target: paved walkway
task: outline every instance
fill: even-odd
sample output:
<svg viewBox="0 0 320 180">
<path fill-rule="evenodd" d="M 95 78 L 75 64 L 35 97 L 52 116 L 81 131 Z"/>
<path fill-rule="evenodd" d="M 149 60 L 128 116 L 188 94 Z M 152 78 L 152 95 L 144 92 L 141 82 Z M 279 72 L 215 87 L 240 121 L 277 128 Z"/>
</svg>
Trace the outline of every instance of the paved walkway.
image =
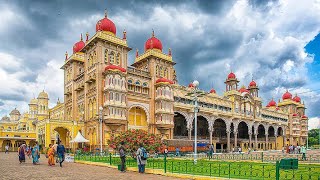
<svg viewBox="0 0 320 180">
<path fill-rule="evenodd" d="M 136 172 L 131 172 L 121 173 L 115 169 L 106 167 L 102 167 L 75 163 L 67 163 L 65 162 L 63 167 L 61 168 L 58 166 L 51 167 L 47 165 L 47 160 L 43 154 L 40 160 L 40 165 L 32 165 L 32 159 L 26 159 L 26 163 L 19 164 L 17 153 L 13 152 L 6 154 L 0 151 L 0 180 L 16 180 L 37 179 L 42 180 L 44 179 L 49 180 L 53 179 L 66 180 L 75 180 L 90 179 L 94 180 L 105 179 L 128 180 L 143 179 L 162 180 L 167 180 L 178 179 L 176 178 L 166 177 L 158 175 L 148 174 L 140 174 Z"/>
</svg>

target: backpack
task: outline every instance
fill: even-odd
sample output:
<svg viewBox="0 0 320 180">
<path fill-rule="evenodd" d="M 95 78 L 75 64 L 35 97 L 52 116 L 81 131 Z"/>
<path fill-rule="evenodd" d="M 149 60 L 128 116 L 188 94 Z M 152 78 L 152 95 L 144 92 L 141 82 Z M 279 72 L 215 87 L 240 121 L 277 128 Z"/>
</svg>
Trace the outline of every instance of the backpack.
<svg viewBox="0 0 320 180">
<path fill-rule="evenodd" d="M 146 152 L 145 148 L 141 148 L 141 152 L 142 150 L 141 155 L 141 160 L 147 160 L 148 156 L 147 152 Z"/>
</svg>

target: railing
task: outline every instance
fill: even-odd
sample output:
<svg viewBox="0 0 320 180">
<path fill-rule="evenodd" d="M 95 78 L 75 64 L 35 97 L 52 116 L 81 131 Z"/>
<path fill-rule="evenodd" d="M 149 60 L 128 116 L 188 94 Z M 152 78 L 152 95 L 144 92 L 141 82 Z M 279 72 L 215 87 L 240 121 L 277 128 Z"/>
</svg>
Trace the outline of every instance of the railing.
<svg viewBox="0 0 320 180">
<path fill-rule="evenodd" d="M 196 164 L 191 160 L 180 159 L 174 158 L 151 158 L 151 157 L 147 159 L 146 169 L 161 170 L 165 173 L 185 174 L 194 175 L 199 175 L 204 176 L 229 178 L 254 179 L 268 179 L 272 180 L 277 179 L 304 179 L 308 180 L 320 178 L 320 165 L 303 164 L 299 165 L 298 169 L 292 170 L 286 170 L 280 169 L 279 161 L 276 163 L 265 163 L 243 162 L 236 162 L 199 160 Z M 79 155 L 79 154 L 75 156 L 75 161 L 88 161 L 108 164 L 112 166 L 118 166 L 121 160 L 120 160 L 119 156 L 110 155 Z M 137 160 L 131 157 L 127 157 L 126 163 L 126 167 L 137 167 Z"/>
</svg>

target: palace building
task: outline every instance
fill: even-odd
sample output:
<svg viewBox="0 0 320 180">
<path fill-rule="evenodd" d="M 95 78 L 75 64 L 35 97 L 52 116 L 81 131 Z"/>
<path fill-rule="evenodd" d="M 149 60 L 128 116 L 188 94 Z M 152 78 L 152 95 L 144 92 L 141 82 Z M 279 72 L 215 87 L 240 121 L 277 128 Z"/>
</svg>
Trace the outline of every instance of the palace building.
<svg viewBox="0 0 320 180">
<path fill-rule="evenodd" d="M 142 129 L 152 133 L 159 134 L 173 146 L 192 146 L 194 132 L 194 102 L 192 98 L 186 95 L 194 91 L 195 87 L 191 84 L 185 86 L 178 84 L 171 49 L 166 53 L 163 49 L 162 43 L 153 32 L 150 38 L 146 40 L 143 52 L 136 51 L 134 63 L 128 66 L 128 52 L 132 50 L 128 45 L 126 31 L 122 32 L 122 37 L 118 37 L 116 26 L 105 14 L 104 18 L 97 21 L 95 34 L 90 38 L 88 32 L 84 41 L 81 34 L 80 41 L 75 43 L 73 47 L 73 52 L 70 56 L 66 53 L 64 65 L 60 68 L 64 70 L 64 103 L 58 102 L 56 106 L 51 109 L 48 108 L 48 95 L 44 92 L 40 93 L 38 99 L 31 100 L 29 112 L 22 117 L 15 110 L 10 118 L 4 117 L 0 122 L 0 141 L 4 147 L 5 142 L 15 143 L 14 138 L 9 132 L 29 131 L 33 132 L 32 138 L 45 146 L 54 142 L 58 135 L 68 147 L 70 140 L 76 136 L 78 130 L 89 140 L 90 147 L 99 147 L 100 139 L 99 113 L 102 113 L 102 132 L 103 145 L 107 145 L 107 140 L 128 129 Z M 252 80 L 248 87 L 239 87 L 239 81 L 232 71 L 225 79 L 226 88 L 222 95 L 218 95 L 214 88 L 207 92 L 200 90 L 204 95 L 198 98 L 199 111 L 197 121 L 197 131 L 199 142 L 214 144 L 217 151 L 227 152 L 236 147 L 241 147 L 244 151 L 249 148 L 258 150 L 279 149 L 288 144 L 306 144 L 308 118 L 305 114 L 305 105 L 298 96 L 293 97 L 289 91 L 285 92 L 277 104 L 272 98 L 265 108 L 259 95 L 259 88 L 256 82 Z M 24 135 L 21 140 L 28 140 Z M 102 106 L 102 112 L 98 111 Z"/>
</svg>

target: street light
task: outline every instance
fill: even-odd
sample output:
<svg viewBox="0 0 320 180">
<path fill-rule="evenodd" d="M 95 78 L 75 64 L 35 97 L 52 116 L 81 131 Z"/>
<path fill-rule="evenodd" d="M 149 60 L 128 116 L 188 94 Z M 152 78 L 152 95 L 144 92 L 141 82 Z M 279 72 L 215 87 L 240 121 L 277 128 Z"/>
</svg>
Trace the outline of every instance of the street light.
<svg viewBox="0 0 320 180">
<path fill-rule="evenodd" d="M 99 115 L 100 129 L 100 150 L 101 156 L 103 152 L 102 147 L 102 125 L 103 117 L 102 110 L 103 112 L 103 107 L 100 106 L 99 109 Z"/>
<path fill-rule="evenodd" d="M 198 90 L 199 82 L 196 80 L 194 80 L 192 84 L 193 84 L 194 88 L 193 88 L 192 92 L 188 93 L 186 96 L 192 97 L 194 102 L 194 116 L 195 120 L 194 135 L 194 162 L 196 165 L 197 161 L 197 112 L 199 111 L 198 104 L 198 97 L 201 97 L 206 94 L 202 91 L 200 91 Z"/>
</svg>

